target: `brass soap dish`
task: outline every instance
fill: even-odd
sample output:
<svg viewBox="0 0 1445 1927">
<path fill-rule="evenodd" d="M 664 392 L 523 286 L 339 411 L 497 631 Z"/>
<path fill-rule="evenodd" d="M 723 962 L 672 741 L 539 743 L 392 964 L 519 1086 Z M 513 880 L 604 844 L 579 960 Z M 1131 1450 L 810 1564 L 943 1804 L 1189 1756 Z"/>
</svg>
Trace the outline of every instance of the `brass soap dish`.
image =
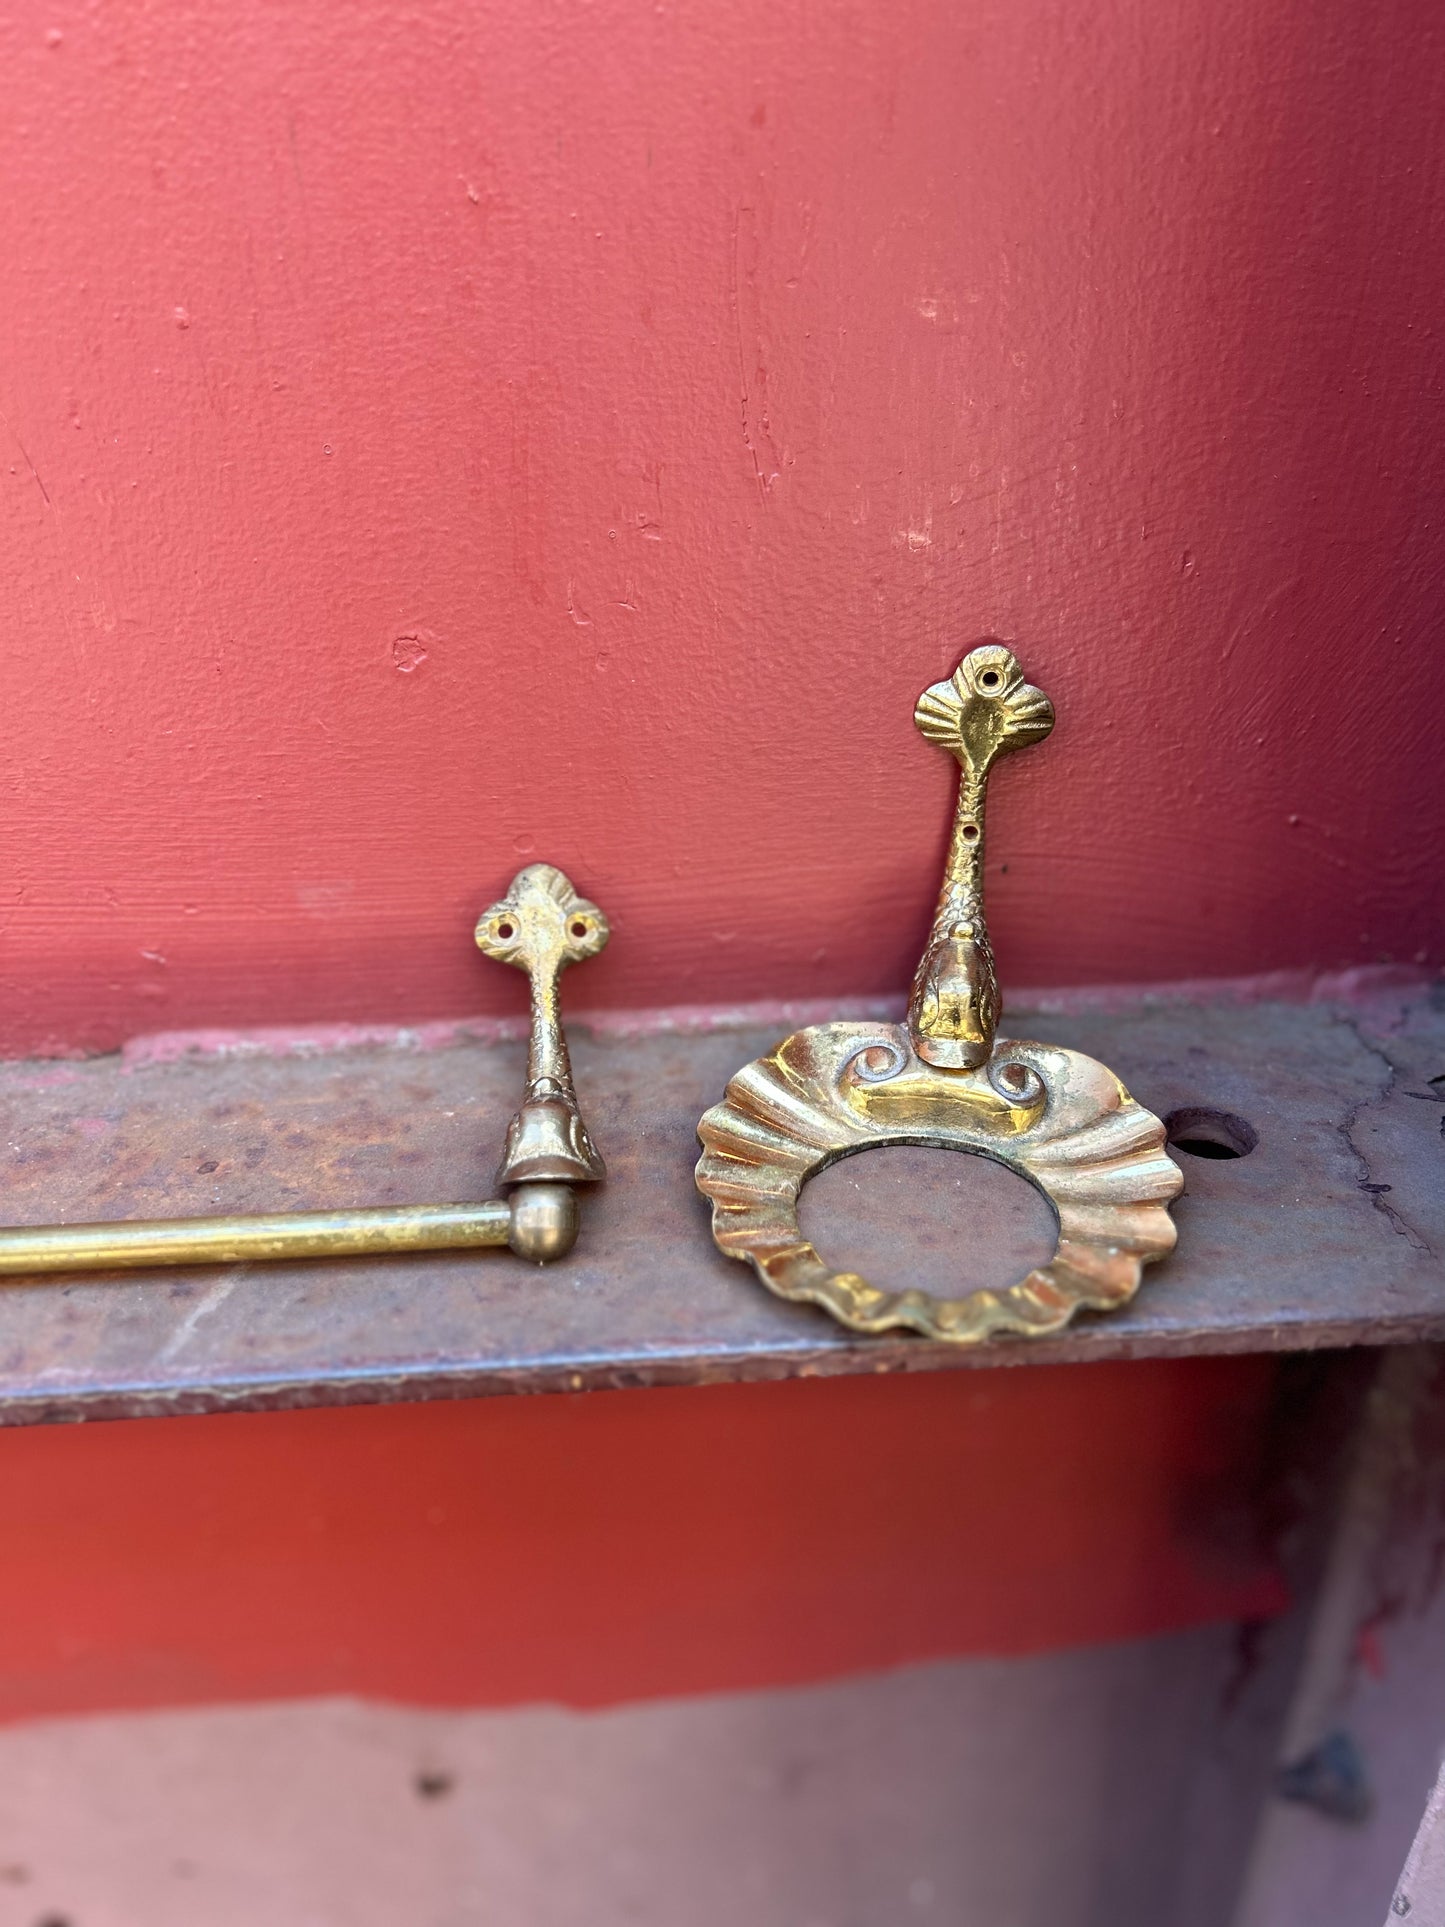
<svg viewBox="0 0 1445 1927">
<path fill-rule="evenodd" d="M 923 736 L 947 749 L 962 766 L 955 820 L 935 919 L 913 983 L 906 1024 L 831 1022 L 803 1029 L 731 1078 L 724 1100 L 701 1118 L 697 1187 L 712 1202 L 713 1239 L 724 1255 L 751 1263 L 766 1286 L 781 1297 L 819 1304 L 852 1330 L 872 1333 L 903 1326 L 955 1344 L 976 1343 L 999 1331 L 1039 1336 L 1059 1331 L 1080 1307 L 1106 1311 L 1127 1303 L 1139 1286 L 1142 1266 L 1169 1253 L 1177 1236 L 1166 1205 L 1182 1189 L 1182 1175 L 1165 1150 L 1165 1127 L 1103 1065 L 1071 1049 L 995 1037 L 1001 1000 L 983 914 L 984 803 L 988 774 L 995 757 L 1046 737 L 1055 721 L 1048 697 L 1027 683 L 1011 650 L 992 642 L 970 652 L 950 679 L 923 692 L 914 719 Z M 797 1206 L 803 1183 L 834 1160 L 868 1148 L 904 1143 L 979 1153 L 1016 1170 L 1045 1194 L 1059 1221 L 1054 1259 L 1009 1288 L 940 1299 L 916 1290 L 880 1291 L 855 1273 L 831 1271 L 800 1230 Z"/>
<path fill-rule="evenodd" d="M 498 1183 L 509 1195 L 477 1203 L 376 1207 L 257 1216 L 203 1217 L 0 1229 L 0 1276 L 351 1256 L 504 1245 L 539 1264 L 567 1255 L 579 1234 L 579 1209 L 574 1187 L 602 1180 L 606 1171 L 580 1116 L 560 1014 L 559 981 L 562 970 L 599 953 L 609 938 L 608 922 L 596 905 L 579 898 L 563 872 L 540 863 L 517 874 L 506 896 L 483 913 L 475 929 L 476 942 L 485 954 L 527 971 L 532 986 L 527 1089 L 521 1108 L 511 1121 Z"/>
</svg>

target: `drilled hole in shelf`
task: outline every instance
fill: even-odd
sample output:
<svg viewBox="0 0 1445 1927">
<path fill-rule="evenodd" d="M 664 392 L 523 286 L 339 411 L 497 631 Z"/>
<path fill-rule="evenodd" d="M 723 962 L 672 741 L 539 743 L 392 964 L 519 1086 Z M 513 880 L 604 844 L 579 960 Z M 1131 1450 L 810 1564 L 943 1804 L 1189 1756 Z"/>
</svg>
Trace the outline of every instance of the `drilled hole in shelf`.
<svg viewBox="0 0 1445 1927">
<path fill-rule="evenodd" d="M 1258 1132 L 1248 1121 L 1239 1115 L 1216 1109 L 1196 1106 L 1180 1108 L 1170 1113 L 1164 1121 L 1167 1140 L 1172 1148 L 1193 1157 L 1210 1160 L 1232 1160 L 1248 1156 L 1259 1144 Z"/>
</svg>

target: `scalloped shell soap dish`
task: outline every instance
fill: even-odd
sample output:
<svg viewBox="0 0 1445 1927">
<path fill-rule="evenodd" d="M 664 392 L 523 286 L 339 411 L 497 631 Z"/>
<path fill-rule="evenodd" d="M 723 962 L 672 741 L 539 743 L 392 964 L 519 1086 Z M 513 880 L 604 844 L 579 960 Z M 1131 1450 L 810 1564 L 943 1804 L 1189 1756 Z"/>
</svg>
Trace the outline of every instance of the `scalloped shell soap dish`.
<svg viewBox="0 0 1445 1927">
<path fill-rule="evenodd" d="M 902 1326 L 951 1343 L 972 1344 L 998 1333 L 1041 1336 L 1058 1332 L 1081 1307 L 1104 1312 L 1128 1303 L 1139 1287 L 1142 1267 L 1173 1250 L 1176 1234 L 1167 1206 L 1182 1188 L 1182 1174 L 1165 1150 L 1165 1128 L 1105 1066 L 1073 1050 L 997 1037 L 1000 995 L 983 915 L 984 804 L 989 769 L 999 755 L 1042 739 L 1053 728 L 1053 708 L 1006 647 L 990 642 L 968 653 L 951 678 L 924 691 L 914 714 L 919 730 L 958 759 L 961 773 L 953 832 L 934 922 L 914 980 L 905 1024 L 831 1022 L 799 1031 L 730 1079 L 724 1100 L 701 1118 L 697 1186 L 712 1203 L 713 1238 L 724 1255 L 749 1262 L 767 1288 L 781 1297 L 818 1304 L 855 1332 L 875 1333 Z M 1010 1287 L 943 1299 L 914 1289 L 881 1291 L 853 1272 L 830 1270 L 799 1228 L 798 1197 L 805 1182 L 830 1163 L 869 1148 L 904 1143 L 982 1154 L 1017 1171 L 1043 1192 L 1059 1222 L 1055 1257 Z"/>
</svg>

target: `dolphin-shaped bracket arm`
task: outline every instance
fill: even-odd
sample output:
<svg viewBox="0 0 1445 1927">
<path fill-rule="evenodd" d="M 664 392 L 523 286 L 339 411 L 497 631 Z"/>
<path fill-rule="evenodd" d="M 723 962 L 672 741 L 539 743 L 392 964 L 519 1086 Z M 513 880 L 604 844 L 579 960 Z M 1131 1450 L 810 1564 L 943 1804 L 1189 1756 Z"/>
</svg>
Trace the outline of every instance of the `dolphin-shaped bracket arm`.
<svg viewBox="0 0 1445 1927">
<path fill-rule="evenodd" d="M 483 953 L 528 971 L 532 990 L 527 1091 L 511 1124 L 498 1183 L 508 1195 L 478 1203 L 377 1207 L 253 1216 L 207 1217 L 0 1229 L 0 1277 L 47 1273 L 147 1269 L 151 1267 L 325 1258 L 506 1245 L 523 1257 L 541 1264 L 567 1255 L 579 1234 L 576 1186 L 601 1181 L 606 1171 L 580 1116 L 561 1019 L 558 990 L 562 969 L 599 953 L 609 938 L 608 922 L 597 906 L 579 897 L 561 870 L 538 863 L 518 873 L 506 896 L 482 914 L 475 937 Z"/>
<path fill-rule="evenodd" d="M 909 1006 L 909 1029 L 919 1058 L 947 1069 L 975 1069 L 989 1060 L 1002 1005 L 983 907 L 985 801 L 989 771 L 997 756 L 1047 737 L 1055 718 L 1049 698 L 1025 681 L 1016 657 L 1001 644 L 985 644 L 968 653 L 950 679 L 930 686 L 919 699 L 913 720 L 924 737 L 948 750 L 961 765 L 954 824 L 933 926 L 916 974 Z"/>
</svg>

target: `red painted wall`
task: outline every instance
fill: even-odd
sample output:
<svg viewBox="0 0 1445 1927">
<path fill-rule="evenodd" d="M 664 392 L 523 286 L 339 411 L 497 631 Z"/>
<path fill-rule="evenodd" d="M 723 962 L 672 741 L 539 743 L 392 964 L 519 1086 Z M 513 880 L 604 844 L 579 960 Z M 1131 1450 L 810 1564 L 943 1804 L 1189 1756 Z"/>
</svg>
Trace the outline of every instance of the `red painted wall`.
<svg viewBox="0 0 1445 1927">
<path fill-rule="evenodd" d="M 0 1436 L 0 1719 L 96 1709 L 347 1692 L 443 1706 L 555 1700 L 578 1705 L 800 1682 L 950 1654 L 1016 1654 L 1276 1612 L 1286 1597 L 1262 1529 L 1260 1469 L 1274 1368 L 1269 1359 L 935 1375 L 38 1429 Z"/>
<path fill-rule="evenodd" d="M 90 1048 L 170 1025 L 450 1014 L 512 1005 L 521 990 L 470 952 L 470 919 L 526 857 L 555 857 L 615 914 L 619 939 L 587 983 L 589 1001 L 638 1004 L 902 987 L 928 915 L 951 774 L 910 729 L 912 699 L 981 632 L 1012 637 L 1061 710 L 1057 737 L 1001 776 L 992 892 L 1009 983 L 1148 979 L 1411 956 L 1440 943 L 1440 287 L 1445 60 L 1435 1 L 846 0 L 809 8 L 756 0 L 290 0 L 33 1 L 0 21 L 0 531 L 3 700 L 0 1048 Z"/>
</svg>

